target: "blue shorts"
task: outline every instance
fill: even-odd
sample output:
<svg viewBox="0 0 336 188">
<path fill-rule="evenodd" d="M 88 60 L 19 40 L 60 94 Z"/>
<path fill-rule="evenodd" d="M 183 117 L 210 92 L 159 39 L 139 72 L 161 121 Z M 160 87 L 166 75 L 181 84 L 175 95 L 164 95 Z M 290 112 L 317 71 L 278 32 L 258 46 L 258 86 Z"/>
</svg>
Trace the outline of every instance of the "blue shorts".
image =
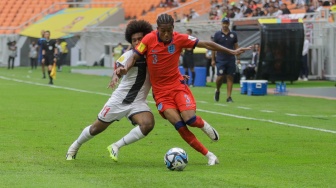
<svg viewBox="0 0 336 188">
<path fill-rule="evenodd" d="M 234 76 L 236 72 L 236 64 L 234 59 L 232 60 L 231 60 L 220 62 L 216 62 L 217 71 L 217 75 L 219 76 L 228 75 Z"/>
</svg>

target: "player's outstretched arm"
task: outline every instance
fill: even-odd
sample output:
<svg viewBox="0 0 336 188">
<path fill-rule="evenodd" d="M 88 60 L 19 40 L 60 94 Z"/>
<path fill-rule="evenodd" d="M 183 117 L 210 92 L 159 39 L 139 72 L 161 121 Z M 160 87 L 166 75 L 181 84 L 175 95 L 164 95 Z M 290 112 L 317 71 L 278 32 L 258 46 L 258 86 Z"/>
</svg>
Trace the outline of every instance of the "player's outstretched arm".
<svg viewBox="0 0 336 188">
<path fill-rule="evenodd" d="M 119 67 L 115 70 L 115 74 L 119 76 L 119 77 L 123 75 L 127 74 L 128 70 L 133 67 L 135 63 L 140 57 L 137 53 L 134 52 L 127 60 L 124 67 Z"/>
<path fill-rule="evenodd" d="M 111 88 L 112 89 L 117 85 L 120 78 L 115 72 L 116 72 L 115 70 L 112 76 L 112 78 L 107 88 Z"/>
<path fill-rule="evenodd" d="M 219 51 L 234 55 L 238 55 L 246 51 L 251 49 L 250 47 L 246 48 L 241 48 L 234 50 L 229 49 L 222 46 L 214 42 L 210 41 L 199 41 L 197 45 L 197 47 L 204 48 L 215 51 Z"/>
</svg>

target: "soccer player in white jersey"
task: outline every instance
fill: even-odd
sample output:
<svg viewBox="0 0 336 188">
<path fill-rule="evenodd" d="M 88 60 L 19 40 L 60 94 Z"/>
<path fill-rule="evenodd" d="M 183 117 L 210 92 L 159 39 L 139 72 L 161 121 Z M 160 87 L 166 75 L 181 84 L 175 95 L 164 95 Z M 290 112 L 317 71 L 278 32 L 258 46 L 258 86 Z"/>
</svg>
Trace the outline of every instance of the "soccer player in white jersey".
<svg viewBox="0 0 336 188">
<path fill-rule="evenodd" d="M 120 148 L 124 146 L 135 142 L 145 137 L 153 128 L 155 123 L 153 115 L 146 101 L 147 96 L 151 87 L 147 70 L 147 66 L 144 58 L 137 61 L 135 66 L 123 77 L 118 86 L 100 112 L 96 121 L 91 125 L 87 126 L 69 148 L 66 155 L 66 160 L 72 160 L 76 158 L 76 155 L 81 145 L 106 129 L 113 121 L 118 121 L 124 117 L 127 117 L 135 126 L 131 131 L 118 141 L 107 147 L 111 157 L 114 161 L 118 161 L 118 153 Z M 135 20 L 128 23 L 125 33 L 125 39 L 131 44 L 133 48 L 139 43 L 144 36 L 153 30 L 151 24 L 143 20 Z M 123 66 L 127 60 L 134 52 L 131 50 L 124 53 L 117 61 L 117 66 Z M 112 80 L 117 80 L 120 78 L 115 74 L 113 74 Z M 109 86 L 113 86 L 111 81 Z"/>
</svg>

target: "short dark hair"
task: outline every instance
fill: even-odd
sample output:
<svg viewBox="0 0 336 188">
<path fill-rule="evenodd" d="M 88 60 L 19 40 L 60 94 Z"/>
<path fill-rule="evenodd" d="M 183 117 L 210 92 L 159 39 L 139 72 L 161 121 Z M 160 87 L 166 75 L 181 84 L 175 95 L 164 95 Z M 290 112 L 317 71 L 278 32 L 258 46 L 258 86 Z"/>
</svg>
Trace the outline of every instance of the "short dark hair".
<svg viewBox="0 0 336 188">
<path fill-rule="evenodd" d="M 126 28 L 125 35 L 125 39 L 130 43 L 132 43 L 132 35 L 136 33 L 143 33 L 144 36 L 152 31 L 153 31 L 152 25 L 148 22 L 144 20 L 134 20 L 130 22 L 129 23 Z"/>
<path fill-rule="evenodd" d="M 172 24 L 172 25 L 174 24 L 174 20 L 172 16 L 168 14 L 162 14 L 158 16 L 157 20 L 157 24 L 158 26 L 162 24 Z"/>
<path fill-rule="evenodd" d="M 192 34 L 192 29 L 188 29 L 186 30 Z"/>
</svg>

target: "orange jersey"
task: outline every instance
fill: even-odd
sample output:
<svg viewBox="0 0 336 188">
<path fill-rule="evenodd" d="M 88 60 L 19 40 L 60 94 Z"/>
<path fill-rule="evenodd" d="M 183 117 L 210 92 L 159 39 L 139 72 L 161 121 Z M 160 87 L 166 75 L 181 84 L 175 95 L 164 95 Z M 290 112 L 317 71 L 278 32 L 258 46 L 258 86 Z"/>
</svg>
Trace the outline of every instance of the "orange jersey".
<svg viewBox="0 0 336 188">
<path fill-rule="evenodd" d="M 184 48 L 195 48 L 198 42 L 198 39 L 192 36 L 186 34 L 182 34 L 175 32 L 173 34 L 172 40 L 169 44 L 164 44 L 159 38 L 158 31 L 153 31 L 146 35 L 135 49 L 135 52 L 141 55 L 146 55 L 146 60 L 154 95 L 161 91 L 167 91 L 178 88 L 185 85 L 181 84 L 184 80 L 182 76 L 179 71 L 178 65 L 181 52 Z"/>
</svg>

